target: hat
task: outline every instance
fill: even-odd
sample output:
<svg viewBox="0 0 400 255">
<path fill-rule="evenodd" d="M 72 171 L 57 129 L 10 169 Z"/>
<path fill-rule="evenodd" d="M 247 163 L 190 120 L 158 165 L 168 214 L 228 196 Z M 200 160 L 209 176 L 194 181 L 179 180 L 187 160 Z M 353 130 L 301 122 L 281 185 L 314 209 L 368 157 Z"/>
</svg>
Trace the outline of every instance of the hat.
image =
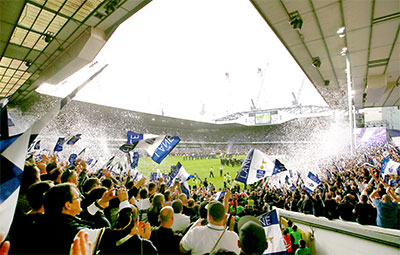
<svg viewBox="0 0 400 255">
<path fill-rule="evenodd" d="M 241 217 L 238 223 L 239 235 L 240 240 L 241 248 L 246 254 L 263 254 L 267 247 L 267 243 L 265 231 L 260 222 L 256 217 L 248 215 Z"/>
</svg>

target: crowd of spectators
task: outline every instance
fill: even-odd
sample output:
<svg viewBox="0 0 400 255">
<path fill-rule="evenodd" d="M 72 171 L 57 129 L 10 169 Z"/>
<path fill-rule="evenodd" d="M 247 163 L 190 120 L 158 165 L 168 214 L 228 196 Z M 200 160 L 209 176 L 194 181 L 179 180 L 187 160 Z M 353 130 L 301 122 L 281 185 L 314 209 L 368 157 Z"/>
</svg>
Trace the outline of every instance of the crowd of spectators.
<svg viewBox="0 0 400 255">
<path fill-rule="evenodd" d="M 390 156 L 395 162 L 400 162 L 400 154 L 396 148 L 385 145 L 371 149 L 356 157 L 343 159 L 339 168 L 336 163 L 328 168 L 331 176 L 324 179 L 323 184 L 311 194 L 306 192 L 300 176 L 293 177 L 288 184 L 274 185 L 264 180 L 253 185 L 249 185 L 244 189 L 237 183 L 227 190 L 222 202 L 212 200 L 218 189 L 208 189 L 202 185 L 191 190 L 189 196 L 183 193 L 178 182 L 168 188 L 166 179 L 160 178 L 156 181 L 132 180 L 129 176 L 124 179 L 113 176 L 111 171 L 104 170 L 99 173 L 88 173 L 85 161 L 79 158 L 72 167 L 65 162 L 60 162 L 56 155 L 29 158 L 26 162 L 22 178 L 19 197 L 8 239 L 11 243 L 10 254 L 65 254 L 75 250 L 84 249 L 95 250 L 99 254 L 174 254 L 183 253 L 202 254 L 206 253 L 219 254 L 262 254 L 267 246 L 266 238 L 259 234 L 251 238 L 256 233 L 266 233 L 254 222 L 239 223 L 248 216 L 258 216 L 270 210 L 274 206 L 330 219 L 338 219 L 387 228 L 399 228 L 399 185 L 392 187 L 383 181 L 380 170 L 384 158 Z M 294 227 L 283 232 L 283 236 L 293 236 L 290 247 L 297 254 L 308 254 L 308 249 Z M 88 246 L 86 229 L 101 230 L 101 237 Z M 256 239 L 258 245 L 253 244 Z"/>
</svg>

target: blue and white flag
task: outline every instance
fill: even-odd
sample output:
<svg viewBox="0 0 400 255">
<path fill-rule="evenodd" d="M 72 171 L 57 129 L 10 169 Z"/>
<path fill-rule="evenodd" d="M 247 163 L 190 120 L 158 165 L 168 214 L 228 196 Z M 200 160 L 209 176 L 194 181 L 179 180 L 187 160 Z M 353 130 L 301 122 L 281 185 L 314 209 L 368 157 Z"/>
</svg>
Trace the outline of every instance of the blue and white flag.
<svg viewBox="0 0 400 255">
<path fill-rule="evenodd" d="M 1 171 L 0 186 L 0 232 L 7 236 L 13 217 L 18 197 L 21 178 L 23 172 L 26 154 L 30 144 L 36 139 L 40 132 L 60 111 L 64 106 L 68 104 L 77 93 L 87 84 L 106 68 L 107 64 L 99 70 L 86 81 L 75 89 L 66 97 L 60 101 L 23 133 L 0 141 L 0 167 Z"/>
<path fill-rule="evenodd" d="M 290 190 L 294 191 L 296 188 L 296 187 L 293 183 L 290 188 Z"/>
<path fill-rule="evenodd" d="M 170 176 L 170 180 L 168 184 L 168 187 L 171 187 L 177 179 L 181 181 L 182 182 L 186 182 L 190 179 L 194 177 L 188 173 L 187 172 L 181 164 L 182 163 L 178 162 L 175 168 L 171 174 Z"/>
<path fill-rule="evenodd" d="M 329 181 L 332 177 L 332 176 L 331 172 L 327 169 L 326 168 L 327 178 Z"/>
<path fill-rule="evenodd" d="M 246 156 L 242 165 L 239 171 L 236 176 L 235 180 L 244 183 L 248 184 L 252 184 L 264 178 L 281 172 L 286 170 L 283 164 L 276 159 L 272 159 L 266 154 L 257 149 L 251 149 Z"/>
<path fill-rule="evenodd" d="M 74 145 L 77 141 L 81 139 L 81 134 L 77 134 L 73 136 L 67 141 L 67 145 Z"/>
<path fill-rule="evenodd" d="M 382 161 L 381 174 L 384 175 L 400 175 L 400 163 L 396 162 L 395 161 L 391 159 L 385 158 L 383 162 Z"/>
<path fill-rule="evenodd" d="M 90 166 L 92 164 L 93 160 L 93 158 L 89 158 L 86 160 L 86 164 Z"/>
<path fill-rule="evenodd" d="M 133 144 L 142 140 L 143 140 L 143 136 L 145 135 L 137 133 L 130 131 L 128 131 L 127 134 L 127 144 Z"/>
<path fill-rule="evenodd" d="M 180 138 L 176 136 L 157 135 L 149 134 L 139 134 L 129 131 L 128 134 L 128 143 L 137 143 L 137 147 L 145 150 L 151 157 L 156 163 L 160 164 L 163 159 L 167 156 L 180 141 Z"/>
<path fill-rule="evenodd" d="M 57 142 L 55 146 L 53 151 L 55 152 L 60 151 L 64 150 L 63 149 L 63 147 L 65 140 L 65 138 L 61 137 L 59 137 Z"/>
<path fill-rule="evenodd" d="M 396 179 L 398 180 L 391 180 L 389 181 L 389 185 L 392 187 L 397 187 L 395 186 L 400 185 L 400 179 Z"/>
<path fill-rule="evenodd" d="M 76 154 L 71 154 L 68 160 L 70 166 L 76 165 L 75 164 L 75 163 L 77 159 L 78 155 Z"/>
<path fill-rule="evenodd" d="M 199 177 L 197 173 L 194 173 L 194 177 L 195 175 L 196 177 L 200 182 L 200 184 L 203 184 L 203 182 L 200 177 Z"/>
<path fill-rule="evenodd" d="M 181 182 L 180 185 L 182 193 L 184 193 L 188 199 L 190 196 L 190 190 L 189 186 L 187 182 Z"/>
<path fill-rule="evenodd" d="M 274 255 L 287 254 L 286 246 L 282 234 L 279 223 L 278 216 L 276 210 L 271 211 L 263 214 L 259 216 L 258 217 L 263 227 L 265 232 L 268 245 L 268 249 L 264 251 L 263 255 L 269 254 Z"/>
<path fill-rule="evenodd" d="M 136 168 L 138 165 L 139 157 L 139 153 L 137 152 L 133 152 L 131 166 L 132 169 Z"/>
<path fill-rule="evenodd" d="M 311 172 L 309 172 L 306 179 L 305 178 L 304 184 L 305 188 L 308 193 L 312 193 L 321 183 L 317 176 L 316 176 Z"/>
<path fill-rule="evenodd" d="M 108 161 L 103 168 L 106 168 L 108 170 L 111 168 L 113 160 L 115 159 L 115 156 L 112 156 Z"/>
<path fill-rule="evenodd" d="M 218 192 L 213 195 L 212 194 L 212 199 L 216 200 L 217 201 L 221 201 L 224 195 L 225 195 L 225 191 L 220 191 Z"/>
</svg>

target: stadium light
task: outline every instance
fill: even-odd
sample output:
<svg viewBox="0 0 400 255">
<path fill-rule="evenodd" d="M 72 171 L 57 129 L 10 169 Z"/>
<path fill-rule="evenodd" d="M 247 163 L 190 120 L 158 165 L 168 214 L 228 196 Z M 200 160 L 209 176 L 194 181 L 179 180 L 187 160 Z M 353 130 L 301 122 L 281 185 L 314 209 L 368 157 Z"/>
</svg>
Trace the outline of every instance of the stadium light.
<svg viewBox="0 0 400 255">
<path fill-rule="evenodd" d="M 338 33 L 339 37 L 343 38 L 345 35 L 345 27 L 341 27 L 337 30 L 337 35 Z"/>
<path fill-rule="evenodd" d="M 321 65 L 321 61 L 319 57 L 313 57 L 312 60 L 312 66 L 316 67 L 314 68 L 319 68 Z"/>
<path fill-rule="evenodd" d="M 303 21 L 298 11 L 296 9 L 296 11 L 289 13 L 289 23 L 292 27 L 293 29 L 300 30 L 302 27 Z"/>
</svg>

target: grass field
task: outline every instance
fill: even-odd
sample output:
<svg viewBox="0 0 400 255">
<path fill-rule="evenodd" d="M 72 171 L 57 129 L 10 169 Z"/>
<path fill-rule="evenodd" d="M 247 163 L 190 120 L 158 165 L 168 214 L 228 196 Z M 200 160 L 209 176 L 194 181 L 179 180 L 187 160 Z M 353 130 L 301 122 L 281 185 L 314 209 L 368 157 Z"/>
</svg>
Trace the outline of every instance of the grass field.
<svg viewBox="0 0 400 255">
<path fill-rule="evenodd" d="M 222 166 L 219 158 L 215 159 L 186 160 L 183 160 L 183 156 L 168 156 L 159 164 L 155 163 L 150 157 L 142 158 L 139 159 L 138 168 L 146 177 L 146 178 L 150 178 L 150 173 L 155 172 L 158 168 L 163 173 L 169 173 L 172 165 L 176 165 L 179 161 L 185 169 L 189 174 L 197 173 L 200 178 L 204 181 L 204 178 L 207 177 L 208 181 L 213 183 L 218 188 L 223 188 L 223 177 L 220 177 L 220 172 L 219 168 Z M 240 169 L 240 166 L 233 167 L 224 165 L 223 168 L 223 173 L 229 173 L 232 179 L 234 179 L 238 170 Z M 208 178 L 211 166 L 214 170 L 214 178 Z M 244 158 L 244 154 L 243 156 L 239 156 L 239 158 Z M 188 184 L 192 185 L 191 180 Z"/>
</svg>

